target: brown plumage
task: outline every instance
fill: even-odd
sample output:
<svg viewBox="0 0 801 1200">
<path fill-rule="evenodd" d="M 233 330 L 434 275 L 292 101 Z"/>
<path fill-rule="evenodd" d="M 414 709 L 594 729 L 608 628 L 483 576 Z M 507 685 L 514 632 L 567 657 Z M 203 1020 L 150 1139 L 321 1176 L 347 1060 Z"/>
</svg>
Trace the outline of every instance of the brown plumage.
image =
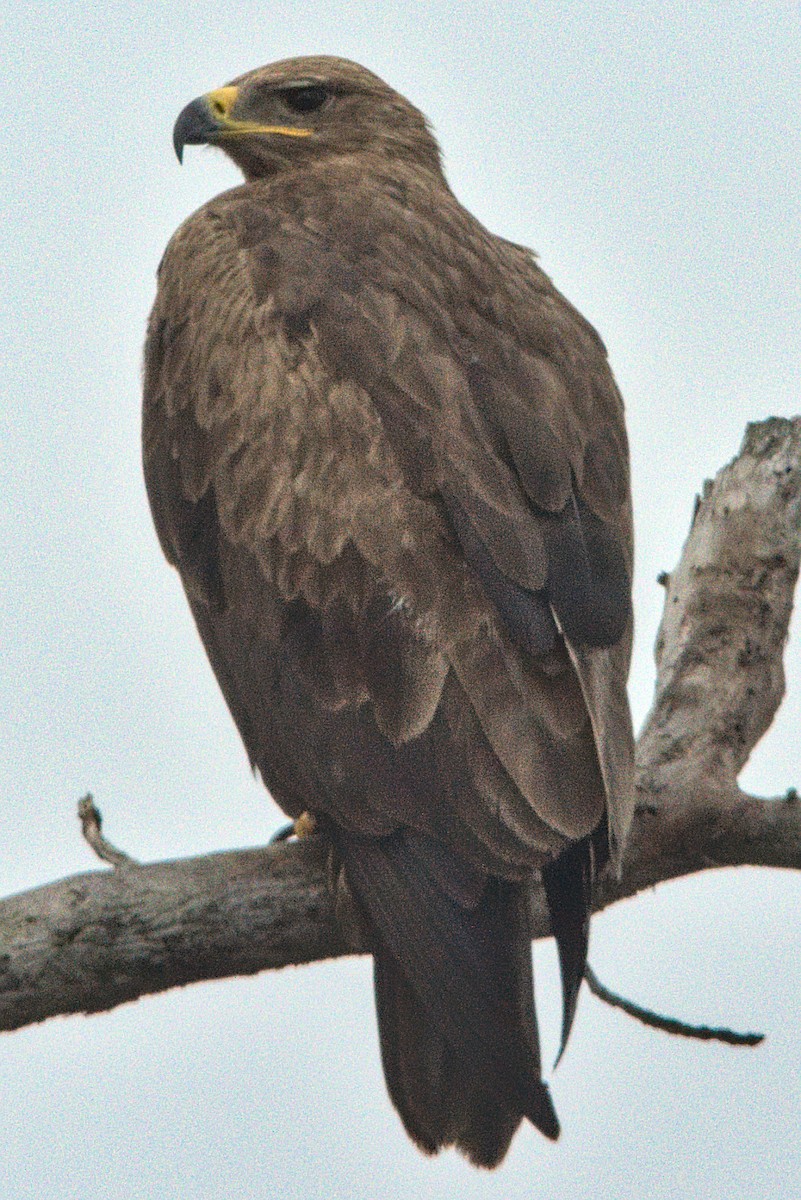
<svg viewBox="0 0 801 1200">
<path fill-rule="evenodd" d="M 625 688 L 630 648 L 631 517 L 623 409 L 600 340 L 523 249 L 490 234 L 456 201 L 443 177 L 437 146 L 422 115 L 374 75 L 347 61 L 320 57 L 286 61 L 252 72 L 186 107 L 176 123 L 175 142 L 219 144 L 243 170 L 247 182 L 207 203 L 178 230 L 165 253 L 145 351 L 144 456 L 148 492 L 162 547 L 181 575 L 206 650 L 255 768 L 290 817 L 310 810 L 332 844 L 372 938 L 381 1047 L 388 1089 L 410 1135 L 428 1153 L 453 1143 L 477 1165 L 499 1163 L 523 1116 L 552 1138 L 559 1126 L 541 1071 L 533 998 L 526 896 L 535 872 L 542 870 L 561 957 L 567 1038 L 584 967 L 593 873 L 610 855 L 617 862 L 632 810 L 632 738 Z"/>
</svg>

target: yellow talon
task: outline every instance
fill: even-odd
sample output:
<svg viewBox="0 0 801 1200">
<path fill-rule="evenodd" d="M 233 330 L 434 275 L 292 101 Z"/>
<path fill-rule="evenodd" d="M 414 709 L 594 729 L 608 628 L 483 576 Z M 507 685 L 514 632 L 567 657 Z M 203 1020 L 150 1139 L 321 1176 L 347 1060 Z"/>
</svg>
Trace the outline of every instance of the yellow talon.
<svg viewBox="0 0 801 1200">
<path fill-rule="evenodd" d="M 308 837 L 315 833 L 317 826 L 317 819 L 310 813 L 305 811 L 294 821 L 294 835 L 299 838 L 303 838 Z"/>
</svg>

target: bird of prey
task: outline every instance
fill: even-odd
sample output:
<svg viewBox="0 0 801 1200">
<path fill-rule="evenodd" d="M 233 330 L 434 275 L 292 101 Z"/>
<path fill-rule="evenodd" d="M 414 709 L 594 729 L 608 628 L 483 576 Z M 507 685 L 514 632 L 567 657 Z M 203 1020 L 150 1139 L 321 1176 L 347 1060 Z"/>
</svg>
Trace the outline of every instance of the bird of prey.
<svg viewBox="0 0 801 1200">
<path fill-rule="evenodd" d="M 457 201 L 444 178 L 438 146 L 423 114 L 371 72 L 347 60 L 309 56 L 258 68 L 190 103 L 176 120 L 174 140 L 179 159 L 186 144 L 217 145 L 243 170 L 244 183 L 208 202 L 175 232 L 162 261 L 145 350 L 144 465 L 153 517 L 164 552 L 179 571 L 202 641 L 255 769 L 291 819 L 309 813 L 326 839 L 373 952 L 381 1052 L 388 1090 L 410 1136 L 427 1153 L 452 1144 L 477 1165 L 496 1166 L 524 1117 L 551 1139 L 560 1129 L 541 1066 L 534 1005 L 528 912 L 532 888 L 541 875 L 560 955 L 564 995 L 563 1043 L 569 1032 L 585 962 L 593 876 L 610 859 L 617 865 L 632 810 L 632 733 L 625 688 L 630 654 L 632 538 L 628 460 L 622 403 L 599 336 L 555 288 L 528 250 L 491 234 Z"/>
</svg>

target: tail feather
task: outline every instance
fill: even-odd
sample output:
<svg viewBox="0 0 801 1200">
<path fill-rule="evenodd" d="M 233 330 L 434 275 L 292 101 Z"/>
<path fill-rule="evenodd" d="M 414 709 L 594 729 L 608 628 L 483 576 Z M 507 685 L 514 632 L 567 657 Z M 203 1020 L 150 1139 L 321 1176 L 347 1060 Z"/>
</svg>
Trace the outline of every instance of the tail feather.
<svg viewBox="0 0 801 1200">
<path fill-rule="evenodd" d="M 490 1169 L 496 1167 L 503 1160 L 520 1122 L 520 1115 L 516 1110 L 500 1105 L 492 1095 L 479 1093 L 475 1099 L 473 1118 L 461 1131 L 456 1142 L 457 1147 L 473 1165 Z"/>
<path fill-rule="evenodd" d="M 443 1097 L 448 1094 L 446 1041 L 433 1030 L 405 977 L 388 955 L 378 952 L 374 961 L 375 991 L 382 1063 L 389 1093 L 395 1107 L 402 1114 L 407 1131 L 421 1150 L 432 1155 L 443 1145 L 455 1141 L 453 1125 L 443 1104 Z"/>
<path fill-rule="evenodd" d="M 473 1163 L 491 1168 L 504 1157 L 515 1130 L 525 1116 L 548 1137 L 556 1138 L 560 1129 L 547 1088 L 540 1078 L 540 1059 L 533 995 L 530 943 L 523 886 L 489 878 L 480 892 L 459 877 L 459 859 L 433 841 L 421 855 L 419 837 L 410 838 L 401 831 L 383 839 L 338 837 L 349 883 L 376 930 L 375 961 L 376 996 L 383 1065 L 390 1095 L 411 1137 L 428 1153 L 454 1143 Z M 432 870 L 432 855 L 448 856 L 447 869 Z M 476 892 L 474 904 L 464 901 Z"/>
</svg>

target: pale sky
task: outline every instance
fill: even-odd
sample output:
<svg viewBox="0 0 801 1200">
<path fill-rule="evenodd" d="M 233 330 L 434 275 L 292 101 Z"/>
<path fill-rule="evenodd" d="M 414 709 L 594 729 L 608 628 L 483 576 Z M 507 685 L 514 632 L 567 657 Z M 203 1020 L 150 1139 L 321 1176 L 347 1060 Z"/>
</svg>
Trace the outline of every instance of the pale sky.
<svg viewBox="0 0 801 1200">
<path fill-rule="evenodd" d="M 97 866 L 79 836 L 74 803 L 91 789 L 104 813 L 108 836 L 141 860 L 165 858 L 263 842 L 281 820 L 249 766 L 195 633 L 177 578 L 162 560 L 150 522 L 139 465 L 140 353 L 159 255 L 180 220 L 239 176 L 219 152 L 190 149 L 179 169 L 169 133 L 185 102 L 253 66 L 298 53 L 333 53 L 361 61 L 411 98 L 433 120 L 456 195 L 492 230 L 535 247 L 547 272 L 602 333 L 628 407 L 637 521 L 636 648 L 630 691 L 638 725 L 651 702 L 653 645 L 663 595 L 654 578 L 677 561 L 699 486 L 737 451 L 747 421 L 800 412 L 799 4 L 786 2 L 504 3 L 242 3 L 40 1 L 4 6 L 0 28 L 5 97 L 0 290 L 3 398 L 0 408 L 0 620 L 3 630 L 0 767 L 1 895 Z M 685 1043 L 643 1029 L 583 994 L 571 1046 L 551 1083 L 564 1134 L 555 1147 L 524 1127 L 500 1171 L 480 1174 L 451 1152 L 427 1161 L 409 1144 L 385 1094 L 378 1057 L 369 960 L 350 960 L 188 988 L 95 1017 L 62 1019 L 3 1038 L 0 1053 L 0 1195 L 5 1200 L 242 1200 L 253 1197 L 367 1200 L 440 1197 L 665 1199 L 800 1196 L 801 877 L 740 869 L 663 886 L 595 920 L 590 957 L 603 981 L 638 1000 L 689 1020 L 767 1032 L 758 1051 Z M 760 794 L 781 794 L 801 776 L 801 654 L 796 633 L 787 652 L 788 700 L 743 777 Z M 548 1058 L 558 1039 L 558 995 L 550 946 L 537 947 L 538 998 Z"/>
</svg>

